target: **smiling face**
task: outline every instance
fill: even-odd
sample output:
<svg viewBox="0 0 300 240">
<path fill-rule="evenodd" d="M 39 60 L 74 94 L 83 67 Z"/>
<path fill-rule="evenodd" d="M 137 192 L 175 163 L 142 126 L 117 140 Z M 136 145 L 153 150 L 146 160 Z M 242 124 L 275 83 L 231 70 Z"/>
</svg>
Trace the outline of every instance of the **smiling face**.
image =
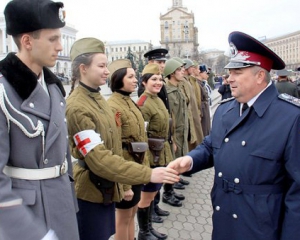
<svg viewBox="0 0 300 240">
<path fill-rule="evenodd" d="M 143 82 L 143 84 L 145 87 L 145 92 L 147 92 L 153 95 L 158 94 L 160 91 L 163 85 L 163 82 L 162 75 L 158 75 L 154 74 L 146 81 L 148 82 Z"/>
<path fill-rule="evenodd" d="M 230 75 L 228 79 L 228 81 L 230 85 L 232 96 L 236 98 L 237 101 L 241 103 L 245 103 L 252 99 L 254 97 L 260 92 L 267 86 L 266 75 L 265 70 L 262 69 L 258 67 L 246 67 L 248 68 L 233 69 L 229 69 Z"/>
<path fill-rule="evenodd" d="M 138 80 L 136 79 L 136 75 L 134 69 L 132 68 L 127 68 L 127 70 L 126 74 L 123 78 L 123 87 L 120 89 L 126 92 L 130 92 L 130 93 L 134 92 L 137 86 Z"/>
<path fill-rule="evenodd" d="M 92 88 L 96 89 L 100 86 L 105 84 L 109 74 L 110 73 L 107 67 L 107 58 L 105 54 L 101 53 L 95 53 L 93 57 L 91 64 L 87 66 L 83 64 L 80 65 L 81 79 L 82 82 L 88 86 Z"/>
</svg>

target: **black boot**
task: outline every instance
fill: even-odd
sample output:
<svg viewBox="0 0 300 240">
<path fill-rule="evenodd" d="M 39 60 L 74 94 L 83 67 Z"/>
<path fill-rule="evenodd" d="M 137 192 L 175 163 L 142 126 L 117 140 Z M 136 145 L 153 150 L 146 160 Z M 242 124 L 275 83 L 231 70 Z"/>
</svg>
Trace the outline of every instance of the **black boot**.
<svg viewBox="0 0 300 240">
<path fill-rule="evenodd" d="M 190 184 L 189 181 L 185 180 L 182 178 L 180 178 L 179 183 L 183 184 L 184 185 L 189 185 Z"/>
<path fill-rule="evenodd" d="M 150 211 L 150 205 L 149 207 L 143 208 L 138 208 L 137 215 L 138 222 L 139 226 L 138 240 L 157 240 L 157 238 L 153 235 L 151 233 L 149 227 L 149 220 L 151 216 Z"/>
<path fill-rule="evenodd" d="M 171 213 L 169 211 L 163 210 L 157 205 L 154 203 L 154 212 L 159 216 L 167 216 Z"/>
<path fill-rule="evenodd" d="M 164 191 L 162 200 L 163 202 L 168 204 L 172 206 L 179 207 L 183 206 L 182 205 L 182 202 L 173 195 L 174 190 L 173 189 L 173 185 L 171 184 L 164 184 Z"/>
<path fill-rule="evenodd" d="M 152 235 L 159 239 L 160 240 L 162 240 L 167 239 L 168 235 L 166 234 L 161 233 L 155 230 L 152 225 L 151 216 L 149 219 L 149 229 Z M 154 202 L 152 200 L 150 207 L 151 210 L 149 211 L 153 211 L 154 206 Z"/>
<path fill-rule="evenodd" d="M 154 210 L 153 212 L 152 210 L 151 215 L 152 222 L 159 223 L 163 223 L 164 219 L 157 215 L 157 214 Z"/>
</svg>

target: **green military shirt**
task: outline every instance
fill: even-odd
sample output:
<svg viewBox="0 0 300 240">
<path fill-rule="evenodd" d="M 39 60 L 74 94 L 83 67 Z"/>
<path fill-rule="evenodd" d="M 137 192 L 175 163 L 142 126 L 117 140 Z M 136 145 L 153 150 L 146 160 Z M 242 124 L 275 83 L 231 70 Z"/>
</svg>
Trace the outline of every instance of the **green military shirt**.
<svg viewBox="0 0 300 240">
<path fill-rule="evenodd" d="M 186 101 L 184 96 L 179 88 L 168 81 L 166 84 L 166 88 L 168 95 L 171 115 L 173 120 L 174 128 L 174 140 L 177 147 L 177 149 L 175 153 L 175 158 L 180 157 L 185 155 L 188 151 L 188 113 L 187 108 Z"/>
<path fill-rule="evenodd" d="M 154 164 L 154 158 L 151 152 L 152 151 L 148 151 L 148 157 L 151 167 L 158 166 L 166 166 L 173 158 L 169 142 L 168 144 L 169 122 L 169 114 L 163 102 L 157 95 L 153 95 L 149 93 L 144 92 L 140 97 L 137 103 L 140 108 L 142 113 L 145 120 L 148 124 L 147 133 L 149 138 L 164 138 L 165 140 L 164 147 L 159 156 L 159 160 L 158 164 Z"/>
<path fill-rule="evenodd" d="M 121 139 L 122 143 L 139 142 L 147 142 L 143 115 L 137 106 L 132 100 L 129 96 L 122 95 L 121 93 L 115 92 L 110 96 L 107 102 L 110 107 L 115 115 L 116 123 L 120 129 L 121 133 Z M 127 149 L 123 147 L 123 156 L 126 160 L 130 161 L 134 161 L 134 159 Z M 149 166 L 149 162 L 146 156 L 143 161 L 143 164 Z M 126 191 L 132 187 L 124 184 L 124 190 Z"/>
<path fill-rule="evenodd" d="M 115 116 L 100 92 L 91 92 L 80 84 L 67 99 L 67 103 L 66 116 L 68 125 L 69 141 L 70 146 L 73 157 L 77 159 L 82 159 L 95 174 L 114 182 L 134 185 L 143 183 L 145 184 L 149 182 L 151 177 L 151 169 L 146 166 L 124 160 L 121 156 L 122 152 L 120 137 L 119 132 L 116 125 Z M 74 164 L 74 171 L 75 187 L 77 198 L 96 203 L 102 203 L 103 199 L 102 195 L 89 179 L 89 170 L 83 168 L 76 164 Z M 102 143 L 97 145 L 84 157 L 77 148 L 73 138 L 74 135 L 85 130 L 93 130 L 100 135 Z M 120 201 L 123 197 L 123 190 L 119 184 L 115 184 L 115 188 L 113 201 Z"/>
</svg>

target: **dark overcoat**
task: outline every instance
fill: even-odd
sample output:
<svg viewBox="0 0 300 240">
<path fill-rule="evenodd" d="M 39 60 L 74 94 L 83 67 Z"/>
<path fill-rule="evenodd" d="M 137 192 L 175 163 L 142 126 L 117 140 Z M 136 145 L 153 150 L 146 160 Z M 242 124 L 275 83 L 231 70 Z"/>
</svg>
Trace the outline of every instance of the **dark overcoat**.
<svg viewBox="0 0 300 240">
<path fill-rule="evenodd" d="M 214 166 L 215 170 L 215 177 L 214 184 L 211 194 L 213 209 L 213 240 L 222 240 L 226 239 L 235 240 L 298 240 L 300 235 L 300 145 L 300 108 L 292 104 L 278 98 L 278 92 L 272 83 L 258 98 L 252 107 L 247 109 L 240 118 L 239 113 L 240 105 L 235 99 L 222 104 L 218 107 L 214 116 L 211 134 L 205 138 L 202 144 L 188 154 L 193 158 L 193 167 L 191 173 Z"/>
</svg>

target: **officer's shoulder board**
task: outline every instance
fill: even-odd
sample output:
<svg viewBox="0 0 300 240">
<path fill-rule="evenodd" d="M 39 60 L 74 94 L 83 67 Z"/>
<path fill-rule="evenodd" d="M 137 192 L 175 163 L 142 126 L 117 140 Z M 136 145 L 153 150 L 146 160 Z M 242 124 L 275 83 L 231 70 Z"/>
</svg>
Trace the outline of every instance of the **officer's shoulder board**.
<svg viewBox="0 0 300 240">
<path fill-rule="evenodd" d="M 289 103 L 298 106 L 296 107 L 300 107 L 300 99 L 297 98 L 285 93 L 281 93 L 283 94 L 278 95 L 278 98 Z"/>
<path fill-rule="evenodd" d="M 148 97 L 146 95 L 142 95 L 139 99 L 137 103 L 137 104 L 139 107 L 144 105 L 145 102 Z"/>
<path fill-rule="evenodd" d="M 227 98 L 222 100 L 222 101 L 219 102 L 219 104 L 221 104 L 231 101 L 235 99 L 234 97 L 230 97 L 232 98 Z"/>
</svg>

